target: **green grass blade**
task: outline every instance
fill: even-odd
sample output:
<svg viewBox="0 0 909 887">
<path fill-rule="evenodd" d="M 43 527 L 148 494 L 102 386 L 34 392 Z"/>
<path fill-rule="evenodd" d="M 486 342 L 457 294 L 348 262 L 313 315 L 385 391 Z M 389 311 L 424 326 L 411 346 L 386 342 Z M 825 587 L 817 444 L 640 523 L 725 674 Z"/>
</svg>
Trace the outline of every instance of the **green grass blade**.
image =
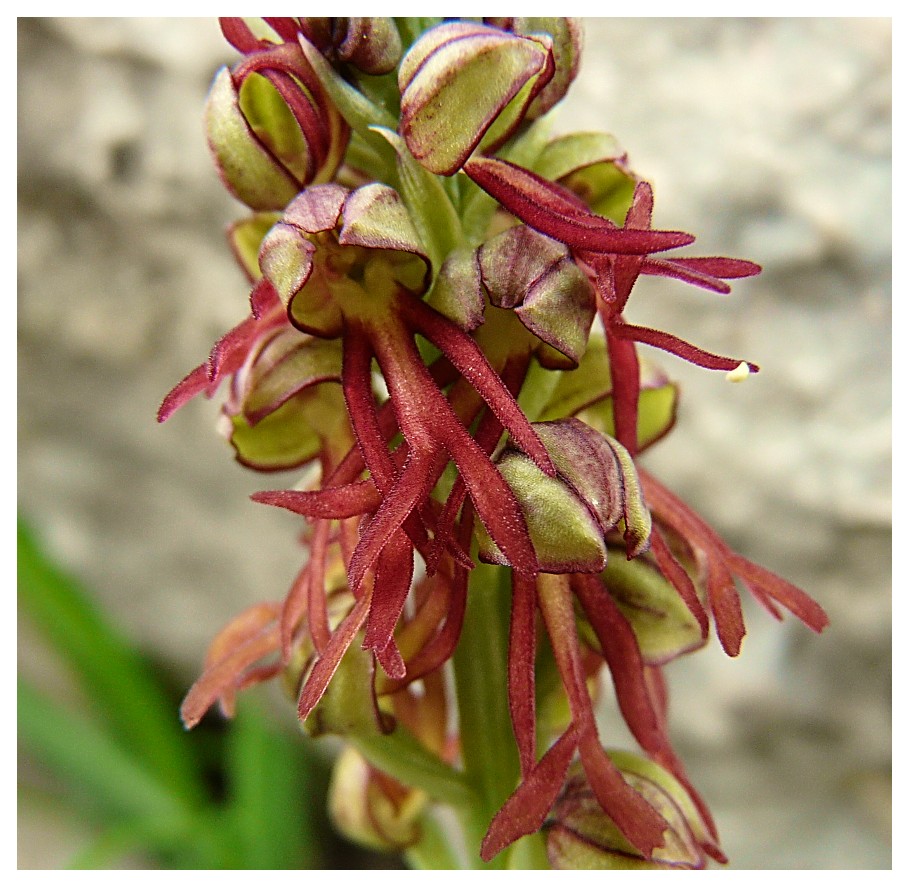
<svg viewBox="0 0 909 887">
<path fill-rule="evenodd" d="M 178 794 L 188 800 L 200 800 L 204 793 L 188 740 L 179 724 L 175 705 L 147 663 L 108 622 L 79 582 L 58 568 L 45 554 L 28 528 L 20 521 L 17 528 L 18 598 L 20 608 L 33 622 L 85 688 L 92 704 L 124 746 L 128 746 Z"/>
<path fill-rule="evenodd" d="M 308 750 L 302 737 L 282 732 L 249 703 L 241 707 L 230 731 L 225 765 L 228 784 L 228 807 L 225 813 L 225 822 L 236 836 L 242 869 L 319 869 L 324 865 L 324 803 L 326 775 Z"/>
<path fill-rule="evenodd" d="M 18 737 L 26 751 L 48 767 L 68 785 L 76 799 L 82 798 L 85 806 L 108 818 L 116 817 L 177 819 L 186 817 L 188 808 L 172 794 L 167 785 L 153 775 L 103 729 L 85 718 L 72 713 L 20 680 L 18 686 Z"/>
</svg>

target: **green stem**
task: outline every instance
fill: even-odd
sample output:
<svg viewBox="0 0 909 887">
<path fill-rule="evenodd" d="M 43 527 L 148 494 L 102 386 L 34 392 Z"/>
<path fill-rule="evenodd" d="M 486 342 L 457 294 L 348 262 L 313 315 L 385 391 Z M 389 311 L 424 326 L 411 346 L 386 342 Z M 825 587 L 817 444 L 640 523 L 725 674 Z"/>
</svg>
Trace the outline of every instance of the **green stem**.
<svg viewBox="0 0 909 887">
<path fill-rule="evenodd" d="M 477 792 L 478 802 L 464 817 L 468 843 L 475 867 L 486 867 L 478 857 L 479 846 L 492 818 L 515 788 L 519 775 L 519 765 L 509 712 L 507 671 L 510 600 L 510 570 L 481 564 L 472 571 L 465 619 L 460 640 L 453 658 L 460 725 L 461 751 L 466 780 Z M 488 865 L 494 868 L 506 867 L 505 853 Z"/>
<path fill-rule="evenodd" d="M 420 743 L 406 730 L 400 726 L 388 735 L 353 735 L 348 737 L 350 742 L 371 764 L 405 784 L 424 790 L 434 799 L 460 809 L 473 807 L 478 801 L 476 792 L 460 773 L 436 756 Z"/>
</svg>

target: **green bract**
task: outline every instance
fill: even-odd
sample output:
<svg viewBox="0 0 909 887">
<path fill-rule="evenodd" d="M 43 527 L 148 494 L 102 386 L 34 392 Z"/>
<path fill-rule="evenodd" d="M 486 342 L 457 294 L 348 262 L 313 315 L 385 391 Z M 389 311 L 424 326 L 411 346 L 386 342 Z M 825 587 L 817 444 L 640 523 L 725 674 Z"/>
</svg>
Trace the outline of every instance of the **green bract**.
<svg viewBox="0 0 909 887">
<path fill-rule="evenodd" d="M 522 37 L 494 28 L 463 21 L 444 24 L 430 30 L 417 41 L 400 63 L 398 78 L 401 97 L 400 131 L 414 157 L 435 174 L 449 175 L 457 171 L 474 149 L 494 150 L 508 138 L 521 121 L 530 103 L 553 75 L 552 39 L 545 35 Z"/>
</svg>

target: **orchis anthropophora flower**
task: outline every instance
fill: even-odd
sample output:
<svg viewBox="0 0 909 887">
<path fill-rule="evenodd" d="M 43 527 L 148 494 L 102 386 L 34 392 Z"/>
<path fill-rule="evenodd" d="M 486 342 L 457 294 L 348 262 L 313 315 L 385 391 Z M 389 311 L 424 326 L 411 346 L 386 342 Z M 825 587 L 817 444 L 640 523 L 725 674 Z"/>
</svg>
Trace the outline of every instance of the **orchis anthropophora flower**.
<svg viewBox="0 0 909 887">
<path fill-rule="evenodd" d="M 420 847 L 420 861 L 441 845 L 433 805 L 452 805 L 473 866 L 632 867 L 703 867 L 708 857 L 724 862 L 716 825 L 669 740 L 666 666 L 708 642 L 711 618 L 725 652 L 737 655 L 744 633 L 736 576 L 777 619 L 785 607 L 818 632 L 827 616 L 804 592 L 732 551 L 705 521 L 641 467 L 641 453 L 671 432 L 678 407 L 678 389 L 660 368 L 637 356 L 642 343 L 739 379 L 758 366 L 707 352 L 664 331 L 629 324 L 622 316 L 639 275 L 667 277 L 726 294 L 729 280 L 756 275 L 761 268 L 742 259 L 666 255 L 695 241 L 689 233 L 652 229 L 653 194 L 611 136 L 588 132 L 547 140 L 542 123 L 577 75 L 581 46 L 579 23 L 559 18 L 491 18 L 480 21 L 371 18 L 229 18 L 221 29 L 244 59 L 215 77 L 206 113 L 209 142 L 224 184 L 255 213 L 229 230 L 230 246 L 252 286 L 249 314 L 163 400 L 160 422 L 199 393 L 211 397 L 229 380 L 221 424 L 241 464 L 261 472 L 315 466 L 294 488 L 260 491 L 252 499 L 303 516 L 306 559 L 283 601 L 249 606 L 217 636 L 180 712 L 190 728 L 216 703 L 229 717 L 239 690 L 282 674 L 308 733 L 340 735 L 347 745 L 336 766 L 329 805 L 338 827 L 353 839 L 379 849 Z M 606 671 L 639 754 L 606 749 L 596 721 L 597 678 Z"/>
</svg>

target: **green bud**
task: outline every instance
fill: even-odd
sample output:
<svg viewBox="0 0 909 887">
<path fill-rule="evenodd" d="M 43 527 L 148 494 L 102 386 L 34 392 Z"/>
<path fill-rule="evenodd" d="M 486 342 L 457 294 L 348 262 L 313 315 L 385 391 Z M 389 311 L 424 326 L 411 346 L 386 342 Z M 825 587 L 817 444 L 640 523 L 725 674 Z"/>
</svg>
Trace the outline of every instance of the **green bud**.
<svg viewBox="0 0 909 887">
<path fill-rule="evenodd" d="M 358 844 L 383 852 L 400 851 L 416 843 L 421 836 L 420 818 L 428 800 L 425 793 L 405 786 L 375 769 L 353 748 L 347 746 L 336 761 L 329 790 L 328 809 L 333 823 L 343 835 Z"/>
<path fill-rule="evenodd" d="M 479 249 L 479 265 L 483 282 L 492 304 L 498 307 L 512 309 L 527 329 L 545 344 L 538 349 L 538 356 L 544 365 L 556 369 L 570 369 L 576 367 L 584 353 L 596 309 L 593 290 L 585 274 L 574 262 L 565 246 L 522 225 L 509 229 L 485 242 Z"/>
<path fill-rule="evenodd" d="M 523 512 L 537 557 L 544 572 L 599 572 L 607 565 L 606 535 L 617 528 L 623 527 L 629 557 L 637 556 L 647 547 L 650 531 L 650 516 L 641 496 L 636 472 L 628 452 L 615 440 L 603 435 L 576 419 L 534 424 L 534 428 L 550 455 L 556 470 L 556 478 L 547 477 L 526 455 L 508 448 L 498 460 L 498 468 L 515 495 Z M 492 541 L 480 532 L 480 556 L 485 562 L 508 563 Z"/>
<path fill-rule="evenodd" d="M 553 77 L 530 104 L 526 117 L 531 120 L 540 117 L 562 99 L 578 73 L 583 42 L 581 25 L 578 19 L 559 17 L 516 17 L 506 19 L 484 18 L 484 22 L 522 36 L 546 35 L 551 38 L 555 69 Z"/>
<path fill-rule="evenodd" d="M 644 859 L 622 834 L 602 808 L 581 771 L 574 767 L 552 811 L 547 836 L 547 850 L 550 864 L 555 869 L 700 869 L 706 866 L 705 845 L 713 845 L 707 828 L 686 790 L 668 771 L 647 759 L 625 752 L 612 752 L 608 755 L 620 770 L 625 780 L 664 818 L 668 826 L 663 836 L 663 845 L 655 849 L 651 860 Z"/>
<path fill-rule="evenodd" d="M 553 75 L 552 38 L 544 36 L 523 37 L 470 22 L 458 21 L 443 24 L 429 30 L 416 42 L 401 62 L 398 75 L 401 98 L 400 132 L 414 157 L 435 174 L 450 175 L 457 171 L 476 148 L 491 152 L 503 144 L 521 122 L 530 103 Z"/>
</svg>

